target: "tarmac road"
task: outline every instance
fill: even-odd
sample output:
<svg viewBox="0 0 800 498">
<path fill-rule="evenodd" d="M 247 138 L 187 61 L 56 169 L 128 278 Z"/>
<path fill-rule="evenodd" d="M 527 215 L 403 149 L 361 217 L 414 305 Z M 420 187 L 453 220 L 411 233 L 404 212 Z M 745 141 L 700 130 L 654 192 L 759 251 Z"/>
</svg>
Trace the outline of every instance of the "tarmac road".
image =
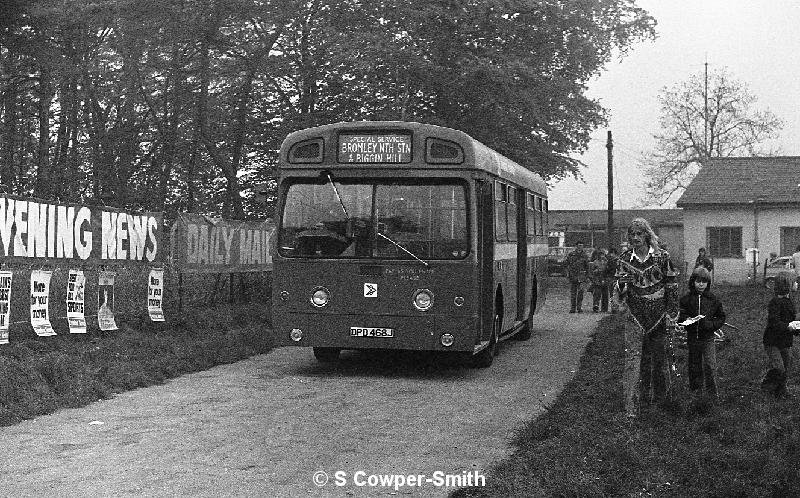
<svg viewBox="0 0 800 498">
<path fill-rule="evenodd" d="M 343 353 L 339 365 L 319 365 L 309 349 L 283 348 L 247 360 L 178 378 L 161 385 L 125 393 L 83 408 L 66 410 L 0 430 L 0 496 L 253 496 L 276 497 L 313 496 L 442 496 L 456 488 L 436 485 L 449 478 L 452 484 L 468 485 L 467 476 L 482 477 L 490 465 L 513 450 L 508 443 L 523 423 L 537 416 L 574 374 L 581 354 L 601 314 L 568 314 L 564 291 L 555 290 L 539 317 L 533 337 L 527 341 L 506 341 L 490 369 L 467 369 L 432 355 Z M 380 475 L 424 475 L 414 486 L 371 485 Z"/>
</svg>

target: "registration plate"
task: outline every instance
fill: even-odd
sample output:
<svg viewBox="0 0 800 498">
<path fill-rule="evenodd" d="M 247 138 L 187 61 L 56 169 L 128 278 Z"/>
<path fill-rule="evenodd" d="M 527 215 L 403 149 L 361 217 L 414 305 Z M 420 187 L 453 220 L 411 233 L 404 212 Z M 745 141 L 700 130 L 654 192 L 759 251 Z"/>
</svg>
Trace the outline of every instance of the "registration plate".
<svg viewBox="0 0 800 498">
<path fill-rule="evenodd" d="M 355 337 L 394 337 L 394 329 L 390 328 L 362 327 L 351 327 L 350 332 L 350 336 Z"/>
</svg>

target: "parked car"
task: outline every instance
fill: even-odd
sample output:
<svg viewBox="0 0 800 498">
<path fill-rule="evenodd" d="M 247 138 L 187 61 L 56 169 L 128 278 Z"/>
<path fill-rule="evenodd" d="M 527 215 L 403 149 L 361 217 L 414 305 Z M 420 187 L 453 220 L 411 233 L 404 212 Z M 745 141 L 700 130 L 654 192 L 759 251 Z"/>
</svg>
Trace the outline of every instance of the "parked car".
<svg viewBox="0 0 800 498">
<path fill-rule="evenodd" d="M 772 289 L 774 285 L 774 280 L 778 273 L 785 271 L 795 272 L 792 256 L 781 256 L 767 263 L 764 269 L 764 284 L 767 288 Z"/>
<path fill-rule="evenodd" d="M 574 250 L 574 247 L 562 247 L 554 246 L 549 248 L 547 260 L 548 260 L 548 271 L 550 276 L 566 276 L 566 257 L 570 252 Z"/>
</svg>

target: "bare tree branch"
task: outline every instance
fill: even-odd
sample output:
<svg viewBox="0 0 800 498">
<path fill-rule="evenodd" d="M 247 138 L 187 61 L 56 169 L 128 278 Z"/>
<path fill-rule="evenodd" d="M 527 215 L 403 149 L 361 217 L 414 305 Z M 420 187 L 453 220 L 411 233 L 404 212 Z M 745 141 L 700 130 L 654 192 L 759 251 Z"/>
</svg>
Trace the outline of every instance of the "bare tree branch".
<svg viewBox="0 0 800 498">
<path fill-rule="evenodd" d="M 706 112 L 706 89 L 704 77 L 695 75 L 671 88 L 664 88 L 658 97 L 661 105 L 661 133 L 653 135 L 656 141 L 655 150 L 643 155 L 638 163 L 646 178 L 643 205 L 654 203 L 662 205 L 678 197 L 702 167 L 703 161 L 708 158 L 746 154 L 751 155 L 770 155 L 776 152 L 762 147 L 763 142 L 776 138 L 783 124 L 782 120 L 768 110 L 760 111 L 752 108 L 757 99 L 749 91 L 745 84 L 732 78 L 723 68 L 709 75 L 708 96 L 708 111 Z"/>
</svg>

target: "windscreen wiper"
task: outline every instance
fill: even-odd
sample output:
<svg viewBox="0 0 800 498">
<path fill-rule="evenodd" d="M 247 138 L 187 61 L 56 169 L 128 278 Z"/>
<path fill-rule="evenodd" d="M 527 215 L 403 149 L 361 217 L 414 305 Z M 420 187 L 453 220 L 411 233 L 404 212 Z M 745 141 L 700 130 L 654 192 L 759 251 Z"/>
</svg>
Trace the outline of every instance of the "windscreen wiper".
<svg viewBox="0 0 800 498">
<path fill-rule="evenodd" d="M 345 218 L 348 219 L 350 218 L 341 196 L 332 178 L 330 171 L 327 171 L 326 174 L 328 178 L 329 182 L 333 189 L 336 195 L 342 209 L 345 215 Z"/>
<path fill-rule="evenodd" d="M 393 240 L 379 231 L 376 231 L 377 235 L 383 238 L 391 243 L 427 267 L 429 264 L 398 243 Z"/>
</svg>

